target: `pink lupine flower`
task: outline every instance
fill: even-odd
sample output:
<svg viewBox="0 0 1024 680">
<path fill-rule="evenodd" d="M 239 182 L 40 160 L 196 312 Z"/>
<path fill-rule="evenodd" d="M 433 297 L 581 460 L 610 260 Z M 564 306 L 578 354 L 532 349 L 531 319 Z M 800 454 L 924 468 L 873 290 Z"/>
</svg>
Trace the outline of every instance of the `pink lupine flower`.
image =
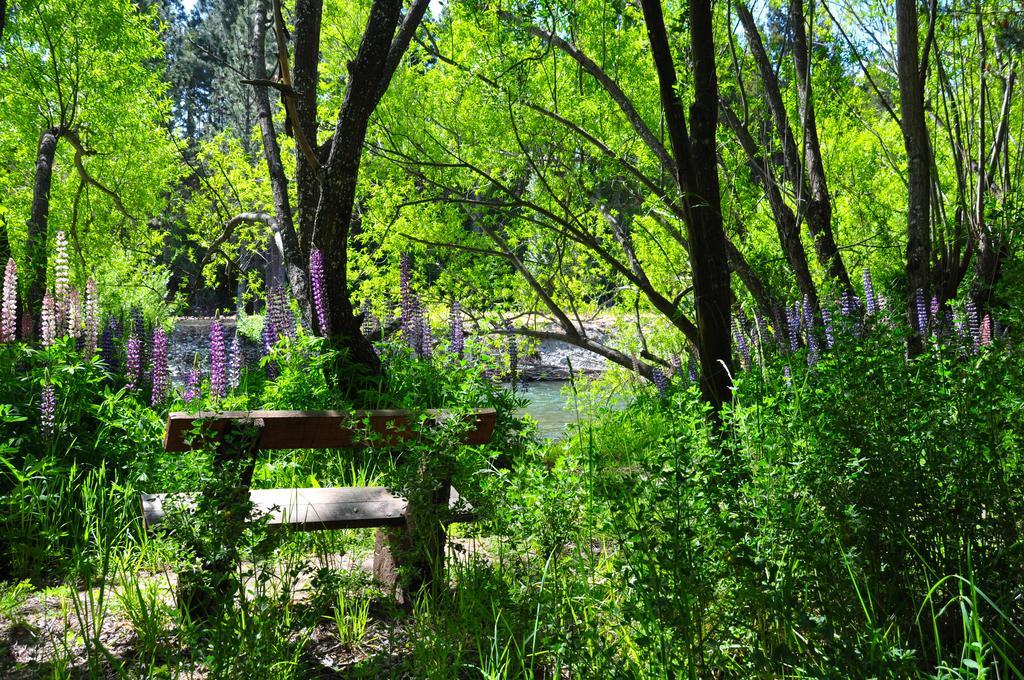
<svg viewBox="0 0 1024 680">
<path fill-rule="evenodd" d="M 0 305 L 0 342 L 14 342 L 16 337 L 17 301 L 17 268 L 14 259 L 10 258 L 6 265 L 3 284 L 2 301 Z"/>
<path fill-rule="evenodd" d="M 141 373 L 142 345 L 139 336 L 134 333 L 128 339 L 126 350 L 126 368 L 127 386 L 129 390 L 134 390 L 138 388 L 140 383 Z"/>
<path fill-rule="evenodd" d="M 47 438 L 52 437 L 55 430 L 55 421 L 56 397 L 54 385 L 47 381 L 42 390 L 40 405 L 40 422 L 43 433 Z"/>
<path fill-rule="evenodd" d="M 43 298 L 42 303 L 41 334 L 41 340 L 43 345 L 48 347 L 52 345 L 56 339 L 57 327 L 56 309 L 54 299 L 48 292 Z"/>
<path fill-rule="evenodd" d="M 97 287 L 94 279 L 88 278 L 86 286 L 85 309 L 85 342 L 83 351 L 86 358 L 90 358 L 95 351 L 99 329 L 99 317 Z"/>
<path fill-rule="evenodd" d="M 58 231 L 56 238 L 54 262 L 54 290 L 55 318 L 58 326 L 62 328 L 66 323 L 69 300 L 69 274 L 67 242 L 64 231 Z"/>
</svg>

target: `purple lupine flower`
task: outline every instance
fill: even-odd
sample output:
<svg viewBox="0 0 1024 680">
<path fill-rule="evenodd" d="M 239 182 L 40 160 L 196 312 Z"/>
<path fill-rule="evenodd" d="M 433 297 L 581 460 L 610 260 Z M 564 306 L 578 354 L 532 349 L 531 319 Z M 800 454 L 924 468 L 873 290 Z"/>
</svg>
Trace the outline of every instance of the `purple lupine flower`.
<svg viewBox="0 0 1024 680">
<path fill-rule="evenodd" d="M 132 327 L 134 334 L 138 335 L 140 338 L 145 337 L 145 322 L 144 317 L 140 308 L 136 307 L 131 310 L 132 320 Z"/>
<path fill-rule="evenodd" d="M 793 306 L 786 309 L 787 320 L 790 349 L 793 351 L 797 351 L 799 347 L 799 338 L 800 316 L 798 307 L 795 303 Z"/>
<path fill-rule="evenodd" d="M 191 402 L 199 398 L 200 394 L 200 370 L 196 367 L 191 368 L 187 378 L 186 387 L 183 396 L 184 402 Z"/>
<path fill-rule="evenodd" d="M 864 267 L 862 275 L 865 299 L 866 309 L 868 315 L 874 315 L 878 310 L 878 303 L 875 294 L 871 273 L 869 267 Z"/>
<path fill-rule="evenodd" d="M 312 249 L 309 268 L 315 312 L 321 336 L 326 337 L 330 335 L 330 328 L 327 313 L 327 306 L 326 287 L 323 254 L 319 249 Z"/>
<path fill-rule="evenodd" d="M 142 354 L 141 341 L 139 336 L 133 332 L 128 340 L 126 348 L 126 366 L 125 370 L 127 381 L 127 389 L 133 390 L 137 389 L 140 385 L 142 362 Z"/>
<path fill-rule="evenodd" d="M 652 381 L 656 387 L 661 397 L 665 397 L 668 390 L 668 379 L 664 373 L 658 368 L 654 368 L 652 374 Z"/>
<path fill-rule="evenodd" d="M 688 359 L 688 376 L 691 383 L 698 383 L 699 377 L 696 361 L 692 355 Z"/>
<path fill-rule="evenodd" d="M 268 309 L 264 317 L 264 322 L 261 334 L 262 343 L 261 347 L 263 356 L 268 356 L 276 343 L 279 336 L 273 316 Z"/>
<path fill-rule="evenodd" d="M 2 303 L 0 303 L 0 342 L 14 342 L 16 338 L 17 300 L 17 268 L 14 258 L 9 258 L 5 268 L 2 296 Z"/>
<path fill-rule="evenodd" d="M 758 333 L 758 346 L 763 352 L 768 345 L 771 339 L 765 318 L 759 313 L 761 312 L 754 310 L 755 326 Z"/>
<path fill-rule="evenodd" d="M 805 295 L 803 300 L 802 315 L 802 323 L 806 334 L 810 334 L 814 326 L 814 319 L 813 310 L 809 299 L 809 295 Z"/>
<path fill-rule="evenodd" d="M 40 418 L 41 428 L 46 438 L 52 437 L 55 431 L 56 413 L 56 397 L 54 385 L 47 380 L 43 387 L 41 396 L 40 407 Z"/>
<path fill-rule="evenodd" d="M 681 374 L 681 360 L 678 354 L 672 353 L 669 358 L 669 362 L 671 369 L 671 375 L 674 376 Z"/>
<path fill-rule="evenodd" d="M 157 325 L 153 333 L 151 357 L 152 367 L 152 384 L 151 405 L 156 406 L 163 402 L 167 395 L 169 386 L 168 363 L 168 338 L 163 328 Z"/>
<path fill-rule="evenodd" d="M 454 300 L 451 306 L 449 321 L 450 331 L 450 352 L 461 357 L 465 348 L 465 343 L 464 330 L 459 302 Z"/>
<path fill-rule="evenodd" d="M 239 386 L 242 369 L 244 365 L 244 357 L 237 332 L 233 338 L 230 350 L 230 359 L 228 369 L 228 381 L 230 389 L 235 389 Z"/>
<path fill-rule="evenodd" d="M 86 358 L 91 358 L 95 351 L 99 327 L 99 316 L 97 286 L 94 279 L 90 277 L 87 281 L 86 287 L 85 310 L 85 337 L 84 354 Z"/>
<path fill-rule="evenodd" d="M 841 293 L 840 300 L 840 310 L 842 315 L 848 318 L 854 315 L 856 309 L 855 300 L 855 296 L 851 291 L 845 290 Z"/>
<path fill-rule="evenodd" d="M 785 310 L 780 305 L 775 304 L 773 308 L 773 322 L 775 329 L 774 335 L 780 351 L 785 351 L 789 345 L 788 332 L 788 327 Z"/>
<path fill-rule="evenodd" d="M 271 295 L 274 300 L 272 307 L 274 322 L 274 328 L 278 334 L 291 338 L 295 338 L 296 334 L 296 328 L 295 319 L 285 290 L 281 285 L 271 290 Z"/>
<path fill-rule="evenodd" d="M 120 334 L 120 330 L 116 328 L 114 319 L 111 318 L 105 327 L 101 337 L 101 357 L 108 370 L 112 372 L 116 372 L 117 367 L 116 363 L 117 357 L 114 341 L 114 337 Z"/>
<path fill-rule="evenodd" d="M 423 306 L 419 323 L 419 330 L 420 344 L 419 348 L 421 356 L 428 359 L 432 357 L 433 347 L 433 336 L 430 324 L 427 308 Z"/>
<path fill-rule="evenodd" d="M 791 386 L 792 380 L 791 371 L 789 365 L 785 365 L 783 368 L 783 373 L 785 381 L 787 386 Z"/>
<path fill-rule="evenodd" d="M 403 305 L 402 330 L 407 344 L 415 356 L 420 356 L 422 347 L 422 325 L 423 319 L 420 307 L 420 301 L 416 295 L 410 294 L 407 299 L 403 301 Z"/>
<path fill-rule="evenodd" d="M 834 345 L 835 339 L 831 316 L 829 310 L 823 307 L 821 312 L 825 336 L 825 349 L 831 349 Z"/>
<path fill-rule="evenodd" d="M 56 308 L 53 297 L 48 293 L 43 296 L 42 305 L 41 334 L 41 341 L 44 346 L 49 346 L 53 344 L 56 338 L 57 328 Z"/>
<path fill-rule="evenodd" d="M 927 335 L 928 321 L 927 307 L 926 309 L 924 291 L 919 288 L 915 291 L 916 329 L 922 336 Z"/>
<path fill-rule="evenodd" d="M 933 321 L 933 323 L 937 324 L 939 316 L 940 310 L 940 305 L 939 301 L 938 296 L 933 294 L 930 305 L 930 316 Z"/>
<path fill-rule="evenodd" d="M 65 327 L 69 300 L 68 296 L 69 290 L 69 274 L 67 240 L 63 230 L 57 232 L 56 238 L 54 260 L 54 317 L 56 321 L 55 333 L 59 334 L 60 330 Z"/>
<path fill-rule="evenodd" d="M 808 349 L 807 360 L 808 366 L 813 366 L 817 364 L 820 356 L 817 340 L 812 333 L 808 333 L 807 339 Z"/>
<path fill-rule="evenodd" d="M 978 348 L 981 339 L 977 307 L 972 300 L 968 300 L 965 305 L 967 328 L 970 332 L 971 342 L 974 349 Z"/>
<path fill-rule="evenodd" d="M 215 398 L 221 398 L 225 396 L 227 389 L 227 360 L 223 326 L 216 320 L 211 323 L 210 330 L 210 388 L 211 396 Z"/>
<path fill-rule="evenodd" d="M 987 312 L 982 319 L 980 331 L 980 345 L 989 345 L 992 341 L 992 320 L 989 314 Z"/>
<path fill-rule="evenodd" d="M 733 332 L 739 350 L 743 361 L 743 366 L 748 369 L 751 365 L 751 359 L 750 348 L 740 320 L 737 316 L 733 316 L 732 320 Z"/>
<path fill-rule="evenodd" d="M 419 319 L 419 301 L 413 293 L 411 285 L 412 276 L 411 267 L 411 256 L 406 253 L 401 256 L 400 271 L 401 321 L 401 330 L 406 342 L 415 352 L 419 343 L 416 325 Z"/>
</svg>

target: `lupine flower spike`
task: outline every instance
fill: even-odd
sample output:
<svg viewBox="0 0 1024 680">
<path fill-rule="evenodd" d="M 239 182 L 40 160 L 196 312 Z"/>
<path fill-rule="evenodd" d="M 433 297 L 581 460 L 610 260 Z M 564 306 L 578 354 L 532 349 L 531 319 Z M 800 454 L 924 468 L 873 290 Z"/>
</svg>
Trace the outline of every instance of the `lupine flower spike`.
<svg viewBox="0 0 1024 680">
<path fill-rule="evenodd" d="M 68 289 L 67 297 L 66 320 L 66 335 L 76 338 L 79 337 L 82 326 L 82 318 L 81 299 L 79 293 L 74 287 Z"/>
<path fill-rule="evenodd" d="M 327 300 L 326 296 L 324 262 L 322 252 L 318 249 L 314 249 L 311 254 L 309 267 L 315 313 L 321 336 L 326 337 L 330 335 L 330 328 L 327 313 Z"/>
<path fill-rule="evenodd" d="M 142 354 L 141 339 L 137 334 L 133 333 L 128 340 L 126 348 L 126 370 L 127 386 L 129 390 L 136 390 L 140 385 L 142 362 Z"/>
<path fill-rule="evenodd" d="M 56 339 L 57 327 L 56 309 L 53 297 L 48 293 L 43 296 L 42 305 L 41 334 L 41 341 L 44 346 L 51 346 Z"/>
<path fill-rule="evenodd" d="M 14 259 L 10 258 L 6 264 L 3 283 L 2 302 L 0 306 L 0 342 L 13 342 L 16 338 L 17 303 L 17 268 Z"/>
<path fill-rule="evenodd" d="M 992 341 L 992 320 L 989 314 L 986 313 L 982 320 L 980 331 L 980 345 L 989 345 Z"/>
<path fill-rule="evenodd" d="M 238 334 L 236 333 L 232 340 L 228 373 L 228 380 L 230 389 L 235 389 L 239 386 L 241 373 L 244 364 L 244 360 Z"/>
<path fill-rule="evenodd" d="M 183 396 L 184 401 L 191 402 L 199 398 L 200 394 L 200 372 L 197 367 L 193 367 L 190 371 L 187 378 L 186 387 Z"/>
<path fill-rule="evenodd" d="M 151 355 L 152 367 L 152 387 L 151 404 L 155 406 L 163 402 L 167 395 L 169 386 L 168 365 L 168 340 L 165 331 L 158 325 L 155 329 L 153 335 L 153 343 Z"/>
<path fill-rule="evenodd" d="M 862 275 L 867 315 L 874 315 L 878 310 L 878 305 L 874 290 L 870 268 L 864 267 Z"/>
<path fill-rule="evenodd" d="M 85 311 L 85 337 L 84 354 L 86 358 L 90 358 L 94 354 L 99 330 L 99 317 L 97 287 L 94 279 L 88 278 L 86 286 Z"/>
<path fill-rule="evenodd" d="M 800 315 L 797 304 L 786 310 L 790 348 L 794 352 L 798 350 L 799 346 L 799 337 Z"/>
<path fill-rule="evenodd" d="M 977 308 L 972 300 L 968 300 L 965 307 L 967 319 L 967 327 L 970 333 L 971 342 L 974 349 L 978 348 L 981 338 Z"/>
<path fill-rule="evenodd" d="M 654 368 L 653 371 L 652 381 L 656 387 L 661 397 L 665 397 L 668 390 L 668 380 L 664 373 L 658 368 Z"/>
<path fill-rule="evenodd" d="M 923 336 L 927 335 L 928 323 L 928 318 L 924 292 L 921 288 L 915 291 L 916 326 L 916 330 Z"/>
<path fill-rule="evenodd" d="M 110 319 L 105 327 L 100 340 L 101 358 L 109 371 L 115 371 L 117 357 L 114 342 L 114 337 L 118 334 L 115 327 L 113 319 Z"/>
<path fill-rule="evenodd" d="M 54 385 L 47 380 L 42 390 L 40 405 L 40 420 L 41 428 L 45 436 L 49 438 L 53 436 L 55 430 L 56 406 L 56 397 Z"/>
<path fill-rule="evenodd" d="M 751 359 L 750 348 L 741 323 L 737 317 L 733 315 L 732 323 L 733 331 L 743 362 L 743 366 L 748 369 L 751 365 Z"/>
<path fill-rule="evenodd" d="M 420 352 L 421 356 L 428 359 L 432 357 L 433 347 L 433 336 L 426 306 L 421 311 L 421 317 L 419 323 Z"/>
<path fill-rule="evenodd" d="M 821 312 L 825 336 L 825 345 L 826 349 L 831 349 L 833 346 L 835 341 L 834 336 L 834 332 L 832 324 L 831 314 L 828 309 L 822 308 Z"/>
<path fill-rule="evenodd" d="M 67 241 L 63 231 L 58 231 L 56 237 L 54 261 L 54 288 L 55 318 L 59 326 L 64 326 L 68 310 L 69 298 L 69 275 Z"/>
<path fill-rule="evenodd" d="M 227 391 L 227 360 L 223 326 L 219 321 L 214 321 L 210 327 L 210 386 L 211 396 L 218 398 L 224 397 Z"/>
</svg>

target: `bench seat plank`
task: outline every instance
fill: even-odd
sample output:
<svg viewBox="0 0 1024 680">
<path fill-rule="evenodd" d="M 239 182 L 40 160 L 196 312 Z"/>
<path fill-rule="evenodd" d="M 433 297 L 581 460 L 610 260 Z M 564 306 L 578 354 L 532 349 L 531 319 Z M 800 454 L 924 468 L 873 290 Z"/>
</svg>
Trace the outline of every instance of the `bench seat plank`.
<svg viewBox="0 0 1024 680">
<path fill-rule="evenodd" d="M 386 487 L 344 487 L 340 488 L 299 488 L 251 490 L 250 497 L 256 513 L 268 516 L 268 525 L 272 527 L 287 526 L 305 531 L 395 526 L 404 526 L 408 503 L 404 498 L 394 495 Z M 148 530 L 162 522 L 166 514 L 164 503 L 172 496 L 175 500 L 174 505 L 187 506 L 194 504 L 195 494 L 142 494 L 143 521 Z M 452 487 L 448 505 L 453 510 L 460 508 L 450 521 L 467 522 L 476 519 L 473 510 L 462 499 L 456 490 Z"/>
<path fill-rule="evenodd" d="M 262 423 L 262 431 L 254 448 L 279 450 L 292 449 L 332 449 L 365 446 L 378 442 L 383 445 L 394 446 L 412 439 L 417 434 L 410 425 L 411 413 L 405 410 L 387 409 L 363 411 L 266 411 L 204 412 L 196 413 L 172 412 L 168 416 L 163 449 L 170 452 L 183 452 L 191 449 L 190 435 L 197 420 L 205 421 L 203 426 L 211 438 L 217 439 L 231 423 L 242 421 Z M 496 410 L 488 408 L 472 410 L 475 421 L 466 434 L 464 442 L 471 445 L 487 444 L 490 440 L 496 423 Z M 441 420 L 448 416 L 449 411 L 428 409 L 428 418 Z"/>
</svg>

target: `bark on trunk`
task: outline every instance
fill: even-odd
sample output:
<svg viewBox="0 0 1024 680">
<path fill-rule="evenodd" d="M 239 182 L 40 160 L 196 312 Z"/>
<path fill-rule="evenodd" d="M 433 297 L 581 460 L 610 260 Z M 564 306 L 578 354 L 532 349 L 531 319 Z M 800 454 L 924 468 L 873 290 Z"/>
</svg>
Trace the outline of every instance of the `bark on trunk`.
<svg viewBox="0 0 1024 680">
<path fill-rule="evenodd" d="M 319 73 L 322 0 L 296 0 L 295 8 L 293 85 L 296 92 L 296 120 L 291 124 L 300 129 L 311 146 L 316 150 L 318 121 L 317 92 Z M 314 230 L 314 222 L 320 195 L 319 168 L 312 167 L 303 154 L 299 153 L 296 157 L 296 189 L 298 225 L 297 234 L 300 258 L 305 268 L 308 264 Z M 331 256 L 325 252 L 325 259 Z"/>
<path fill-rule="evenodd" d="M 660 0 L 640 0 L 659 83 L 661 100 L 674 158 L 676 179 L 680 187 L 685 210 L 694 288 L 702 396 L 716 412 L 731 398 L 731 344 L 730 321 L 731 292 L 726 240 L 722 222 L 715 136 L 718 110 L 718 94 L 714 47 L 711 4 L 709 0 L 691 0 L 689 10 L 691 47 L 696 97 L 690 107 L 691 138 L 688 132 L 685 111 L 676 91 L 677 78 L 669 45 Z"/>
<path fill-rule="evenodd" d="M 379 100 L 380 86 L 387 71 L 388 56 L 402 7 L 401 0 L 374 0 L 359 49 L 349 68 L 349 81 L 327 160 L 323 186 L 313 225 L 312 244 L 323 250 L 331 336 L 336 345 L 347 350 L 349 359 L 379 374 L 381 365 L 370 343 L 361 333 L 359 319 L 355 316 L 347 290 L 347 246 L 363 145 L 369 120 Z"/>
<path fill-rule="evenodd" d="M 43 132 L 38 144 L 34 183 L 30 217 L 27 223 L 26 253 L 28 280 L 26 288 L 26 306 L 33 322 L 32 333 L 39 321 L 46 283 L 47 265 L 48 220 L 54 160 L 61 129 L 54 127 Z"/>
<path fill-rule="evenodd" d="M 280 240 L 284 270 L 293 295 L 298 300 L 305 324 L 312 325 L 311 307 L 306 270 L 306 262 L 299 247 L 288 190 L 288 180 L 286 176 L 273 120 L 273 111 L 267 89 L 258 85 L 255 89 L 255 102 L 261 133 L 265 158 L 271 185 L 275 212 L 275 229 Z M 267 74 L 265 48 L 268 0 L 257 0 L 256 5 L 251 55 L 253 78 L 258 81 L 267 81 Z"/>
<path fill-rule="evenodd" d="M 916 290 L 923 290 L 926 301 L 929 297 L 930 273 L 929 269 L 931 249 L 929 214 L 930 204 L 930 155 L 924 108 L 923 81 L 919 70 L 917 5 L 913 0 L 896 0 L 897 30 L 897 73 L 900 91 L 903 139 L 908 159 L 908 199 L 906 268 L 907 290 L 907 310 L 911 328 L 916 328 Z M 921 328 L 908 339 L 908 350 L 913 354 L 921 353 L 923 346 Z"/>
<path fill-rule="evenodd" d="M 798 104 L 804 138 L 804 159 L 810 194 L 807 201 L 805 217 L 819 260 L 830 276 L 847 290 L 852 290 L 851 282 L 835 241 L 832 226 L 832 205 L 827 183 L 818 135 L 810 77 L 809 42 L 806 33 L 803 0 L 790 0 L 790 18 L 794 34 L 793 54 L 798 92 Z"/>
<path fill-rule="evenodd" d="M 761 156 L 755 141 L 747 128 L 729 106 L 722 106 L 726 123 L 734 132 L 755 172 L 761 177 L 777 229 L 780 245 L 793 272 L 800 291 L 810 301 L 815 319 L 821 317 L 817 290 L 815 286 L 800 236 L 799 226 L 795 215 L 784 199 L 768 168 L 766 159 Z"/>
</svg>

